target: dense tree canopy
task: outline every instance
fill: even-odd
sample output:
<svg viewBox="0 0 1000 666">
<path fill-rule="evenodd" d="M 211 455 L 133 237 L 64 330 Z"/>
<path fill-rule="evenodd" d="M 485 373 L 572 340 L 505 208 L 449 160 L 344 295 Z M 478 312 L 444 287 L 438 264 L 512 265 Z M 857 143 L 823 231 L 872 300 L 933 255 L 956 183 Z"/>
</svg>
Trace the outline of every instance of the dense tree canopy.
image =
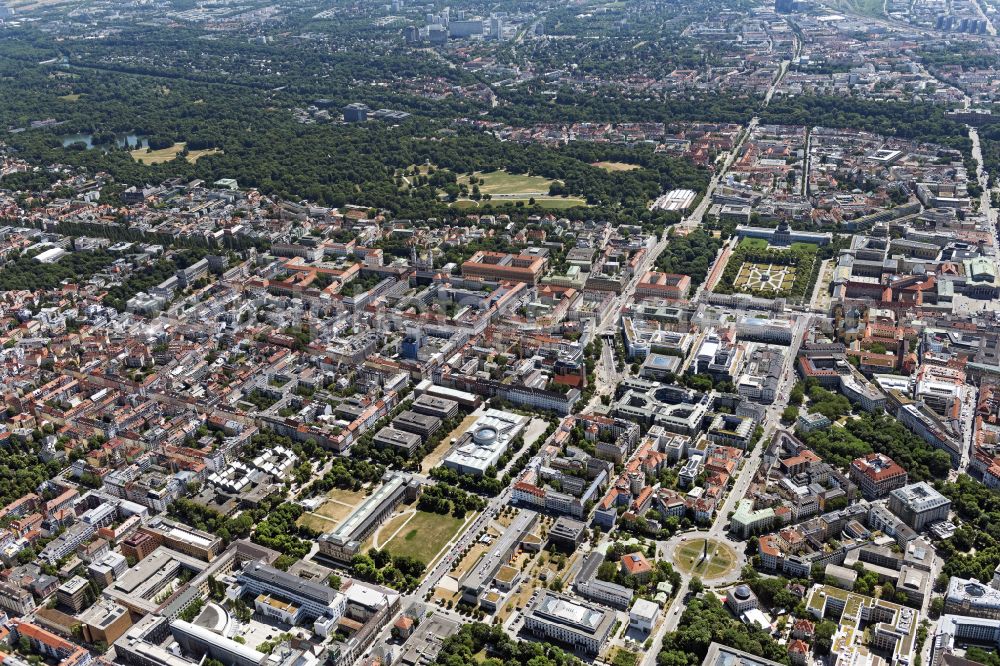
<svg viewBox="0 0 1000 666">
<path fill-rule="evenodd" d="M 908 470 L 910 481 L 930 480 L 944 478 L 951 469 L 951 460 L 948 454 L 933 447 L 894 418 L 884 415 L 863 414 L 860 418 L 848 421 L 844 428 L 830 428 L 813 431 L 804 435 L 804 442 L 824 459 L 837 466 L 846 469 L 854 459 L 872 452 L 884 453 Z"/>
<path fill-rule="evenodd" d="M 785 648 L 774 640 L 769 634 L 753 625 L 745 625 L 733 617 L 713 593 L 693 600 L 685 608 L 677 630 L 664 636 L 663 647 L 658 656 L 658 665 L 663 666 L 693 666 L 700 664 L 710 644 L 716 642 L 782 663 L 788 664 L 788 657 Z"/>
</svg>

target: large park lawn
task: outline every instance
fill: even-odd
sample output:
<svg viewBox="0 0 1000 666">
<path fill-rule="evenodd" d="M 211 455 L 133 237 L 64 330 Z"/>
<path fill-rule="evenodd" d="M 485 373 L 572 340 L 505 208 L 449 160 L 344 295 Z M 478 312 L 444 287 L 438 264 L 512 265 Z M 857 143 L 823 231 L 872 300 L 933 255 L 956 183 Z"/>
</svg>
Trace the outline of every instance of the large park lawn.
<svg viewBox="0 0 1000 666">
<path fill-rule="evenodd" d="M 539 176 L 533 176 L 522 174 L 512 174 L 501 170 L 489 172 L 476 172 L 473 176 L 485 180 L 485 184 L 479 184 L 480 190 L 483 194 L 502 195 L 522 195 L 527 196 L 540 193 L 547 195 L 550 185 L 556 181 Z"/>
</svg>

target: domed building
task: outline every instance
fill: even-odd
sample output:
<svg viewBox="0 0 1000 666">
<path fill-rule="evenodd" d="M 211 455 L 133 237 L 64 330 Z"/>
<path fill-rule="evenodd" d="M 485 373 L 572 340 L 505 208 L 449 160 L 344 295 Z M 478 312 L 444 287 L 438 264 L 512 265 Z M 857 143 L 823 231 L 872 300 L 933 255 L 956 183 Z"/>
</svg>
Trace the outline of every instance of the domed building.
<svg viewBox="0 0 1000 666">
<path fill-rule="evenodd" d="M 496 464 L 508 449 L 510 445 L 521 433 L 529 421 L 528 417 L 495 409 L 487 409 L 458 440 L 449 454 L 443 461 L 444 466 L 454 469 L 460 473 L 478 476 L 484 475 L 487 469 Z"/>
<path fill-rule="evenodd" d="M 725 603 L 736 616 L 740 616 L 745 611 L 758 608 L 759 604 L 758 599 L 748 585 L 744 584 L 739 584 L 727 592 L 726 601 Z"/>
</svg>

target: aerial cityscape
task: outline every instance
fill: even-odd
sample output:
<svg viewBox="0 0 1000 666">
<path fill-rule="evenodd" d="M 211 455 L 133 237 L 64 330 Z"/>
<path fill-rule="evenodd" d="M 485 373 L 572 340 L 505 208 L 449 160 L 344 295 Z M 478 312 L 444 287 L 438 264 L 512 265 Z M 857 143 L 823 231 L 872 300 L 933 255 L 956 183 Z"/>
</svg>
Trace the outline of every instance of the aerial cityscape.
<svg viewBox="0 0 1000 666">
<path fill-rule="evenodd" d="M 1000 666 L 1000 0 L 0 0 L 0 663 L 15 666 Z"/>
</svg>

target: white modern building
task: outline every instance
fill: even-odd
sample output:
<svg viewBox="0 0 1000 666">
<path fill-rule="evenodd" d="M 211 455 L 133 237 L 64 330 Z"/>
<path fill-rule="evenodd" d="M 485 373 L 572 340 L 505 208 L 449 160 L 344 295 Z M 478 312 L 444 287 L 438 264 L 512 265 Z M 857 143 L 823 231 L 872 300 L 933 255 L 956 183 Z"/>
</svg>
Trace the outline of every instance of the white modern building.
<svg viewBox="0 0 1000 666">
<path fill-rule="evenodd" d="M 660 607 L 655 603 L 645 599 L 639 598 L 634 603 L 629 613 L 629 628 L 639 631 L 647 633 L 651 632 L 660 613 Z"/>
<path fill-rule="evenodd" d="M 346 610 L 347 597 L 325 584 L 316 583 L 266 565 L 261 561 L 248 563 L 237 579 L 245 592 L 255 596 L 255 610 L 263 615 L 296 627 L 306 620 L 312 620 L 313 628 L 318 635 L 325 637 L 335 632 L 338 622 Z"/>
<path fill-rule="evenodd" d="M 995 573 L 993 582 L 988 585 L 975 579 L 951 578 L 945 595 L 945 612 L 950 614 L 982 618 L 1000 619 L 1000 591 L 997 587 L 997 576 Z"/>
<path fill-rule="evenodd" d="M 490 409 L 485 411 L 459 440 L 451 452 L 444 460 L 444 465 L 461 473 L 482 476 L 489 467 L 494 466 L 507 450 L 510 445 L 524 429 L 530 419 L 526 417 L 496 409 Z"/>
<path fill-rule="evenodd" d="M 564 643 L 589 654 L 598 654 L 610 635 L 617 616 L 609 609 L 549 591 L 545 591 L 538 595 L 524 613 L 524 629 L 535 636 Z"/>
</svg>

